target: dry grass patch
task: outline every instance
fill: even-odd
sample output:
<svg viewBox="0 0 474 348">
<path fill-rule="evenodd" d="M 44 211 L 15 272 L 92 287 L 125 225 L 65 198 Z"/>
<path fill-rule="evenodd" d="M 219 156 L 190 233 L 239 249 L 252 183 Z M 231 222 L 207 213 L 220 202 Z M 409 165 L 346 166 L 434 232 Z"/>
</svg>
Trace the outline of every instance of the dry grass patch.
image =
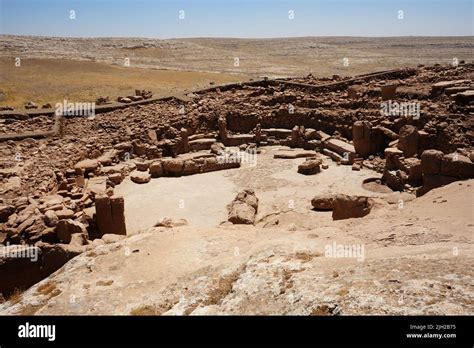
<svg viewBox="0 0 474 348">
<path fill-rule="evenodd" d="M 222 74 L 199 72 L 155 70 L 142 68 L 116 66 L 88 61 L 78 61 L 62 59 L 23 59 L 21 67 L 14 67 L 14 58 L 0 58 L 0 91 L 5 94 L 4 100 L 0 100 L 0 106 L 7 105 L 22 108 L 27 101 L 32 100 L 40 106 L 45 103 L 49 103 L 53 106 L 65 99 L 72 102 L 94 102 L 98 96 L 109 96 L 113 101 L 119 96 L 134 94 L 135 88 L 151 90 L 155 96 L 168 96 L 185 90 L 205 88 L 210 86 L 210 82 L 214 80 L 216 84 L 223 84 L 242 81 L 248 79 L 240 75 Z"/>
</svg>

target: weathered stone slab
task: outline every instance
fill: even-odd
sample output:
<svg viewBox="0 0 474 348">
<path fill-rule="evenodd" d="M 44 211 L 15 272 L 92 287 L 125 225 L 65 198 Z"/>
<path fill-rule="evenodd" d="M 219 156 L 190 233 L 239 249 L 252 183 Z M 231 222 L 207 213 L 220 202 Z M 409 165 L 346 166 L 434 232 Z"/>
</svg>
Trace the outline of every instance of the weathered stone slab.
<svg viewBox="0 0 474 348">
<path fill-rule="evenodd" d="M 315 157 L 317 156 L 317 152 L 310 150 L 302 150 L 297 149 L 293 150 L 280 150 L 276 152 L 275 151 L 274 158 L 288 159 L 292 159 L 304 157 Z"/>
<path fill-rule="evenodd" d="M 341 140 L 332 138 L 327 140 L 323 143 L 326 148 L 337 153 L 342 156 L 346 153 L 351 154 L 355 154 L 356 152 L 354 146 Z"/>
</svg>

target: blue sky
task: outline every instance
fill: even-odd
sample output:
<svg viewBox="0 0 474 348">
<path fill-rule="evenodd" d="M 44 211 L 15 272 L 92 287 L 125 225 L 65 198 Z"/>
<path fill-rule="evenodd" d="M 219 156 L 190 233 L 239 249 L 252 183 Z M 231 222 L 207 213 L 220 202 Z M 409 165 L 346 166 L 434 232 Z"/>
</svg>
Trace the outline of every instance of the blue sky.
<svg viewBox="0 0 474 348">
<path fill-rule="evenodd" d="M 0 34 L 88 37 L 139 37 L 162 38 L 195 37 L 251 37 L 340 36 L 445 36 L 474 35 L 474 0 L 0 0 Z M 76 18 L 72 21 L 69 17 L 71 9 L 75 11 Z M 185 19 L 179 19 L 179 10 L 184 10 Z M 289 10 L 294 11 L 294 19 L 289 19 Z M 403 19 L 398 18 L 399 10 L 403 10 Z"/>
</svg>

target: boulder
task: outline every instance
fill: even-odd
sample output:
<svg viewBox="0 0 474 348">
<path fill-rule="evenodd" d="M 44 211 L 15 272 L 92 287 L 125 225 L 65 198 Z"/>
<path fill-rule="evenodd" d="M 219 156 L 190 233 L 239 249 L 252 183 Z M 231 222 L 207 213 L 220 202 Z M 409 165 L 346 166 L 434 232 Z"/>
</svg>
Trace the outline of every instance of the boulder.
<svg viewBox="0 0 474 348">
<path fill-rule="evenodd" d="M 104 105 L 109 104 L 111 103 L 110 98 L 109 96 L 99 96 L 96 100 L 96 105 Z"/>
<path fill-rule="evenodd" d="M 145 172 L 148 171 L 150 163 L 149 161 L 145 161 L 137 159 L 136 159 L 132 161 L 135 165 L 136 166 L 136 170 L 139 171 Z"/>
<path fill-rule="evenodd" d="M 25 103 L 25 109 L 37 109 L 38 107 L 38 105 L 32 101 L 27 101 L 29 102 Z"/>
<path fill-rule="evenodd" d="M 304 162 L 298 166 L 298 173 L 306 175 L 312 175 L 320 172 L 320 165 L 322 164 L 322 160 L 320 159 L 309 159 Z"/>
<path fill-rule="evenodd" d="M 86 246 L 79 246 L 64 244 L 56 244 L 52 245 L 42 242 L 35 244 L 40 247 L 42 252 L 42 269 L 44 277 L 45 277 L 54 272 L 63 266 L 67 262 L 74 257 L 78 255 L 86 250 Z"/>
<path fill-rule="evenodd" d="M 319 210 L 332 210 L 333 208 L 334 201 L 335 197 L 335 195 L 330 194 L 326 194 L 324 195 L 319 195 L 314 197 L 311 201 L 311 203 L 314 209 Z"/>
<path fill-rule="evenodd" d="M 3 223 L 8 221 L 8 219 L 15 211 L 16 210 L 14 206 L 10 205 L 1 205 L 0 208 L 0 223 Z"/>
<path fill-rule="evenodd" d="M 234 224 L 254 224 L 255 218 L 256 210 L 249 205 L 242 202 L 237 202 L 232 204 L 232 208 L 228 216 L 228 221 Z"/>
<path fill-rule="evenodd" d="M 228 207 L 229 212 L 228 217 L 228 221 L 234 224 L 253 224 L 254 222 L 258 207 L 258 199 L 255 195 L 255 191 L 248 189 L 238 193 L 236 197 Z"/>
<path fill-rule="evenodd" d="M 149 168 L 149 172 L 152 178 L 156 178 L 162 176 L 163 174 L 163 167 L 161 161 L 155 161 L 151 163 Z"/>
<path fill-rule="evenodd" d="M 340 194 L 335 196 L 333 203 L 333 209 L 332 216 L 333 220 L 337 220 L 353 218 L 359 218 L 369 214 L 372 207 L 372 202 L 368 197 L 362 196 L 351 196 Z"/>
<path fill-rule="evenodd" d="M 189 149 L 192 151 L 208 150 L 212 150 L 212 145 L 216 144 L 216 140 L 212 138 L 208 139 L 205 138 L 201 139 L 197 139 L 189 142 Z"/>
<path fill-rule="evenodd" d="M 98 160 L 94 159 L 85 159 L 87 160 L 83 160 L 77 163 L 74 168 L 78 171 L 82 171 L 86 174 L 90 172 L 94 172 L 99 166 L 99 164 Z"/>
<path fill-rule="evenodd" d="M 85 226 L 80 222 L 69 219 L 65 220 L 60 220 L 56 227 L 56 232 L 58 239 L 62 242 L 66 243 L 70 243 L 72 234 L 80 233 L 87 236 L 87 231 Z"/>
<path fill-rule="evenodd" d="M 88 245 L 88 242 L 87 237 L 85 234 L 81 233 L 75 233 L 71 235 L 71 239 L 69 243 L 69 245 L 76 247 L 80 247 Z"/>
<path fill-rule="evenodd" d="M 45 212 L 44 217 L 44 221 L 47 227 L 53 227 L 57 225 L 59 221 L 59 219 L 54 210 L 49 210 Z"/>
<path fill-rule="evenodd" d="M 55 211 L 55 213 L 58 219 L 60 220 L 67 219 L 71 219 L 74 215 L 74 211 L 70 209 L 64 208 L 63 209 Z"/>
<path fill-rule="evenodd" d="M 107 151 L 97 158 L 98 163 L 104 166 L 111 166 L 114 160 L 117 156 L 119 152 L 118 150 L 112 149 L 108 151 Z"/>
<path fill-rule="evenodd" d="M 136 138 L 133 142 L 132 140 L 133 151 L 135 155 L 141 156 L 146 154 L 150 145 L 146 143 L 144 143 L 137 139 Z"/>
<path fill-rule="evenodd" d="M 441 170 L 441 163 L 444 155 L 441 151 L 430 149 L 431 150 L 426 150 L 422 153 L 421 158 L 421 169 L 423 174 L 439 174 Z"/>
<path fill-rule="evenodd" d="M 444 155 L 441 161 L 441 166 L 440 173 L 443 175 L 456 177 L 462 179 L 474 178 L 474 163 L 471 162 L 469 158 L 460 154 L 450 153 L 452 154 Z"/>
<path fill-rule="evenodd" d="M 150 181 L 151 177 L 151 176 L 148 172 L 134 171 L 131 173 L 130 174 L 130 178 L 134 183 L 141 184 L 147 183 Z"/>
<path fill-rule="evenodd" d="M 404 125 L 400 130 L 399 135 L 399 139 L 397 147 L 402 151 L 405 157 L 411 157 L 416 154 L 417 154 L 418 150 L 419 135 L 416 127 L 411 125 Z"/>
<path fill-rule="evenodd" d="M 254 190 L 248 189 L 247 189 L 238 193 L 234 201 L 238 201 L 243 202 L 249 205 L 256 210 L 257 210 L 258 206 L 258 199 L 255 194 Z"/>
<path fill-rule="evenodd" d="M 125 103 L 130 103 L 133 101 L 129 98 L 125 97 L 118 97 L 117 100 L 118 102 Z"/>
<path fill-rule="evenodd" d="M 108 174 L 108 179 L 112 182 L 117 185 L 120 184 L 123 180 L 123 175 L 120 173 L 114 173 L 109 175 Z"/>
<path fill-rule="evenodd" d="M 324 148 L 322 152 L 333 160 L 337 162 L 341 162 L 343 159 L 344 158 L 335 152 L 328 149 Z"/>
<path fill-rule="evenodd" d="M 403 191 L 405 183 L 404 177 L 407 176 L 402 174 L 403 172 L 399 170 L 395 170 L 391 171 L 389 170 L 385 170 L 382 178 L 383 182 L 391 189 L 395 191 Z"/>
</svg>

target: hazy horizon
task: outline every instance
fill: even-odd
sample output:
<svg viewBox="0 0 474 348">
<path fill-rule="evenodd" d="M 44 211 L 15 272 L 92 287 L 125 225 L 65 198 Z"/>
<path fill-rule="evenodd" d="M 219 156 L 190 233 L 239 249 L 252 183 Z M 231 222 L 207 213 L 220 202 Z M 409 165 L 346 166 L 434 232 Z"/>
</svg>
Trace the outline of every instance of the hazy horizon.
<svg viewBox="0 0 474 348">
<path fill-rule="evenodd" d="M 38 35 L 7 34 L 6 34 L 0 34 L 0 36 L 36 37 L 41 38 L 57 38 L 80 39 L 136 39 L 159 40 L 173 40 L 196 39 L 208 39 L 245 40 L 265 40 L 286 39 L 290 39 L 327 38 L 337 38 L 372 39 L 395 38 L 467 38 L 471 37 L 474 38 L 474 35 L 439 35 L 435 36 L 423 35 L 390 36 L 351 36 L 343 35 L 321 36 L 300 36 L 278 37 L 221 37 L 217 36 L 201 37 L 198 36 L 194 37 L 174 37 L 164 38 L 140 36 L 60 36 Z"/>
<path fill-rule="evenodd" d="M 146 38 L 155 39 L 228 38 L 262 39 L 277 38 L 312 37 L 460 37 L 473 36 L 474 7 L 471 0 L 333 0 L 229 0 L 225 1 L 211 0 L 114 0 L 73 0 L 69 1 L 51 0 L 0 0 L 0 34 L 52 37 L 89 38 Z"/>
</svg>

